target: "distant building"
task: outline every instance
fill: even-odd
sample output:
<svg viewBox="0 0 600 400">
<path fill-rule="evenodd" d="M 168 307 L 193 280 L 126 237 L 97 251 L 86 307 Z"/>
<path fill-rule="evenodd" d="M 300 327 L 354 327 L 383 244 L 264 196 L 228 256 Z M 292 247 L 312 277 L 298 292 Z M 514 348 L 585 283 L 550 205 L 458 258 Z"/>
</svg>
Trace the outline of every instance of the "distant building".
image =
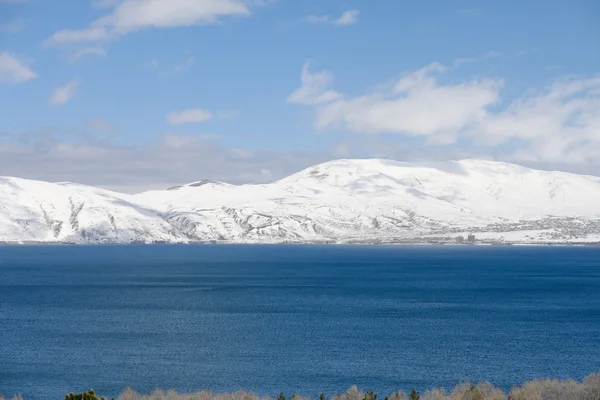
<svg viewBox="0 0 600 400">
<path fill-rule="evenodd" d="M 464 238 L 463 236 L 460 236 L 456 237 L 456 243 L 459 244 L 463 244 L 464 242 Z"/>
<path fill-rule="evenodd" d="M 467 241 L 470 243 L 474 243 L 475 241 L 475 235 L 471 234 L 469 235 L 468 236 Z"/>
</svg>

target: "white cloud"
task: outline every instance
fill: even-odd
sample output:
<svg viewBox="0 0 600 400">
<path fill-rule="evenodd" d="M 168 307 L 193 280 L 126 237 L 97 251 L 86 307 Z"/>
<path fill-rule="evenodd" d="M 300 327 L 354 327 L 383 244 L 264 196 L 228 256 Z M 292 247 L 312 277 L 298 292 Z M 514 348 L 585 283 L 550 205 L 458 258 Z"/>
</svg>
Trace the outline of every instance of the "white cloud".
<svg viewBox="0 0 600 400">
<path fill-rule="evenodd" d="M 514 139 L 524 142 L 524 146 L 515 151 L 512 157 L 517 160 L 553 163 L 582 164 L 595 163 L 600 165 L 600 76 L 557 81 L 544 90 L 524 95 L 513 102 L 501 112 L 491 113 L 479 124 L 471 128 L 471 134 L 478 140 L 489 145 L 504 143 Z"/>
<path fill-rule="evenodd" d="M 248 15 L 249 11 L 246 5 L 239 0 L 138 0 L 127 0 L 118 7 L 112 15 L 108 16 L 106 20 L 107 24 L 113 27 L 116 33 L 122 34 L 150 27 L 166 27 L 189 26 L 200 24 L 214 23 L 219 16 L 236 15 Z"/>
<path fill-rule="evenodd" d="M 52 45 L 79 42 L 106 40 L 147 28 L 166 28 L 216 23 L 220 17 L 237 15 L 244 16 L 251 14 L 243 0 L 125 0 L 121 2 L 101 1 L 95 5 L 114 7 L 112 13 L 104 16 L 91 23 L 87 28 L 76 30 L 62 30 L 55 33 L 45 41 L 45 45 Z"/>
<path fill-rule="evenodd" d="M 5 52 L 0 52 L 0 83 L 16 84 L 25 82 L 32 79 L 36 78 L 37 74 L 33 71 L 15 56 Z"/>
<path fill-rule="evenodd" d="M 425 143 L 431 146 L 461 145 L 473 149 L 487 149 L 481 153 L 492 152 L 506 161 L 514 161 L 544 165 L 600 165 L 600 75 L 586 78 L 571 78 L 555 81 L 543 90 L 528 91 L 503 107 L 499 107 L 500 91 L 505 81 L 495 78 L 484 78 L 460 81 L 450 84 L 440 84 L 439 77 L 448 69 L 439 63 L 433 63 L 423 68 L 407 74 L 378 90 L 357 97 L 347 98 L 339 96 L 328 101 L 313 102 L 307 101 L 298 103 L 315 104 L 315 127 L 319 129 L 341 128 L 346 131 L 368 134 L 389 133 L 423 138 Z"/>
<path fill-rule="evenodd" d="M 398 133 L 416 136 L 425 136 L 430 141 L 436 143 L 455 142 L 457 130 L 474 123 L 485 117 L 486 108 L 498 100 L 498 92 L 502 83 L 500 80 L 486 79 L 451 85 L 439 85 L 435 76 L 446 69 L 440 64 L 434 63 L 422 69 L 405 75 L 394 83 L 389 91 L 377 92 L 354 98 L 336 100 L 317 108 L 316 127 L 322 129 L 338 126 L 350 131 L 365 133 Z"/>
<path fill-rule="evenodd" d="M 196 123 L 206 121 L 212 118 L 212 113 L 208 111 L 201 109 L 189 109 L 177 112 L 172 112 L 168 114 L 167 119 L 171 125 L 175 125 L 192 123 Z"/>
<path fill-rule="evenodd" d="M 49 100 L 49 104 L 58 106 L 59 105 L 63 105 L 67 103 L 71 99 L 75 93 L 79 85 L 79 80 L 72 80 L 64 86 L 57 88 Z"/>
<path fill-rule="evenodd" d="M 343 12 L 341 16 L 333 22 L 335 23 L 333 24 L 340 25 L 347 25 L 354 24 L 358 22 L 358 18 L 359 12 L 358 10 L 349 10 L 344 12 Z"/>
<path fill-rule="evenodd" d="M 301 75 L 301 87 L 295 90 L 287 99 L 288 103 L 304 104 L 313 105 L 332 101 L 342 97 L 339 93 L 329 89 L 333 81 L 333 77 L 330 73 L 323 71 L 312 74 L 309 69 L 309 64 L 307 61 L 303 67 Z"/>
<path fill-rule="evenodd" d="M 318 16 L 312 15 L 307 17 L 307 20 L 312 23 L 323 23 L 335 25 L 349 25 L 354 24 L 358 22 L 359 10 L 347 10 L 342 13 L 338 18 L 332 18 L 328 15 L 322 16 Z"/>
<path fill-rule="evenodd" d="M 86 47 L 88 48 L 84 48 L 77 51 L 71 56 L 71 60 L 75 61 L 85 56 L 90 55 L 96 55 L 102 57 L 106 57 L 107 53 L 105 49 L 100 47 Z"/>
</svg>

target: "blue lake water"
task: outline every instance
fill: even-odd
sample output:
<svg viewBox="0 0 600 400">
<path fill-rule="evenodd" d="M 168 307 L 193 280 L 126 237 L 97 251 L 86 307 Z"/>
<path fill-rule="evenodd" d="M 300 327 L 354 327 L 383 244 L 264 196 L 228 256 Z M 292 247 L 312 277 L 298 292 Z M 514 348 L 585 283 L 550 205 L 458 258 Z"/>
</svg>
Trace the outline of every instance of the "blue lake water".
<svg viewBox="0 0 600 400">
<path fill-rule="evenodd" d="M 504 388 L 534 377 L 578 378 L 600 369 L 600 248 L 548 247 L 472 247 L 336 246 L 197 246 L 76 246 L 0 247 L 0 394 L 22 393 L 26 399 L 60 398 L 67 392 L 89 389 L 114 397 L 127 386 L 146 393 L 157 387 L 190 391 L 202 389 L 229 391 L 241 388 L 271 395 L 297 392 L 315 397 L 319 393 L 342 392 L 352 384 L 386 394 L 398 389 L 452 386 L 463 380 L 488 380 Z"/>
</svg>

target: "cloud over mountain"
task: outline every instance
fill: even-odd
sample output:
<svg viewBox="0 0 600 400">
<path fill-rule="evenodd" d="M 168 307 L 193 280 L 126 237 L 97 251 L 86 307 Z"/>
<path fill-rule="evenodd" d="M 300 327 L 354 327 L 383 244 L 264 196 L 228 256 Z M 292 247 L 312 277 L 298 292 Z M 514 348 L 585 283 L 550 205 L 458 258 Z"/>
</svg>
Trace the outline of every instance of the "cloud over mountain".
<svg viewBox="0 0 600 400">
<path fill-rule="evenodd" d="M 320 131 L 339 130 L 371 135 L 392 134 L 424 138 L 429 145 L 450 145 L 467 140 L 477 148 L 491 148 L 517 141 L 507 159 L 534 162 L 559 162 L 569 164 L 600 164 L 600 86 L 600 76 L 570 78 L 554 81 L 542 90 L 529 91 L 507 104 L 501 104 L 501 91 L 506 82 L 501 78 L 488 77 L 445 83 L 439 81 L 449 68 L 435 61 L 419 70 L 406 73 L 399 78 L 379 85 L 376 90 L 354 97 L 345 96 L 331 89 L 332 73 L 322 71 L 314 78 L 304 65 L 302 86 L 289 96 L 288 102 L 315 106 L 314 126 Z"/>
</svg>

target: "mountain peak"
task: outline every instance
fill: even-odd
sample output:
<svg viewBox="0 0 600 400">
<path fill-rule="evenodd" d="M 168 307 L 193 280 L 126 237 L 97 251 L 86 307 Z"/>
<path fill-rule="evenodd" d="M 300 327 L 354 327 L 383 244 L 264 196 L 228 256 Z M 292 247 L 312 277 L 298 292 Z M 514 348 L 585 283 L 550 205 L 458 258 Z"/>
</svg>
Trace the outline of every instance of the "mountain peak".
<svg viewBox="0 0 600 400">
<path fill-rule="evenodd" d="M 181 185 L 170 187 L 165 190 L 170 191 L 178 190 L 184 188 L 194 188 L 201 187 L 206 185 L 221 186 L 231 186 L 230 184 L 223 182 L 215 180 L 208 179 L 202 180 L 201 180 L 190 183 L 183 185 Z"/>
<path fill-rule="evenodd" d="M 212 240 L 234 242 L 407 241 L 450 240 L 459 233 L 475 232 L 478 238 L 491 241 L 515 242 L 600 241 L 600 178 L 557 172 L 541 171 L 501 162 L 471 159 L 442 162 L 404 162 L 382 159 L 341 159 L 319 164 L 270 184 L 236 186 L 212 180 L 201 180 L 182 186 L 130 196 L 70 183 L 58 184 L 13 178 L 0 178 L 0 242 L 34 241 L 99 242 L 161 241 L 176 242 Z"/>
</svg>

